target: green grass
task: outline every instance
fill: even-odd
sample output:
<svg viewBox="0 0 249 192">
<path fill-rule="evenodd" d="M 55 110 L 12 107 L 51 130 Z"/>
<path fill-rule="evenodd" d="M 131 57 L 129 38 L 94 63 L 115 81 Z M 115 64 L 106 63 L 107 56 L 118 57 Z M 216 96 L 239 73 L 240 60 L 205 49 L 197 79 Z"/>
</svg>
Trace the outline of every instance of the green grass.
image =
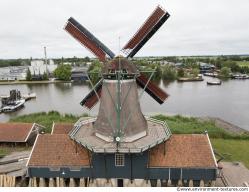
<svg viewBox="0 0 249 192">
<path fill-rule="evenodd" d="M 157 115 L 153 117 L 160 120 L 166 121 L 170 128 L 173 134 L 196 134 L 203 133 L 206 131 L 208 131 L 209 136 L 212 138 L 234 139 L 248 139 L 249 141 L 249 134 L 237 134 L 231 133 L 227 131 L 222 128 L 216 126 L 214 121 L 201 121 L 196 118 L 192 117 L 183 117 L 178 115 L 174 116 Z"/>
<path fill-rule="evenodd" d="M 5 156 L 6 155 L 10 154 L 12 152 L 17 152 L 22 151 L 31 150 L 32 147 L 13 147 L 5 146 L 1 146 L 0 149 L 0 158 Z"/>
<path fill-rule="evenodd" d="M 236 63 L 241 67 L 245 67 L 243 66 L 249 67 L 249 61 L 236 61 Z"/>
<path fill-rule="evenodd" d="M 211 142 L 214 149 L 219 153 L 225 157 L 225 161 L 238 161 L 243 162 L 246 167 L 249 168 L 249 140 L 235 140 L 217 139 L 211 139 Z"/>
<path fill-rule="evenodd" d="M 32 123 L 34 122 L 46 127 L 44 131 L 47 133 L 50 133 L 51 131 L 52 126 L 53 122 L 63 122 L 74 123 L 80 118 L 79 116 L 71 115 L 72 114 L 61 115 L 59 112 L 55 111 L 51 111 L 47 113 L 45 113 L 45 112 L 29 114 L 27 115 L 20 116 L 10 119 L 10 122 L 19 122 Z M 87 116 L 87 114 L 83 114 L 83 116 Z"/>
</svg>

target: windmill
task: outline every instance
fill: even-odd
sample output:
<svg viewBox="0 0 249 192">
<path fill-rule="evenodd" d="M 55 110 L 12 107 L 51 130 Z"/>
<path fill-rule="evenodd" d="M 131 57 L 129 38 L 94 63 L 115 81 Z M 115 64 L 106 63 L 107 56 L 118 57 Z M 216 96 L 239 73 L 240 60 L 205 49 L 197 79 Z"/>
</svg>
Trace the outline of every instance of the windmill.
<svg viewBox="0 0 249 192">
<path fill-rule="evenodd" d="M 162 7 L 158 6 L 156 8 L 135 34 L 122 49 L 122 52 L 127 56 L 125 57 L 119 55 L 117 56 L 90 32 L 73 18 L 69 18 L 64 29 L 84 46 L 92 52 L 103 64 L 101 75 L 101 78 L 98 83 L 94 85 L 92 89 L 81 102 L 81 105 L 91 110 L 99 100 L 100 102 L 99 112 L 94 125 L 95 135 L 99 138 L 108 142 L 116 142 L 117 146 L 121 142 L 132 142 L 146 136 L 148 133 L 148 126 L 145 118 L 141 111 L 139 100 L 141 94 L 145 91 L 160 104 L 164 103 L 164 102 L 168 96 L 168 94 L 151 82 L 152 73 L 149 78 L 132 63 L 131 60 L 136 54 L 166 21 L 170 15 Z M 142 93 L 138 95 L 137 85 L 143 89 Z"/>
</svg>

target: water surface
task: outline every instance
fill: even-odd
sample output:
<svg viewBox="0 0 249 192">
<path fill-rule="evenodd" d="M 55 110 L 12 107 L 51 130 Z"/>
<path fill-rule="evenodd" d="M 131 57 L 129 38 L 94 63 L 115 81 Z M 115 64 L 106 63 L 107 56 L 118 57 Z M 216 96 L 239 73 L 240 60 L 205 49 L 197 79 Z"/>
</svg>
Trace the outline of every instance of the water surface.
<svg viewBox="0 0 249 192">
<path fill-rule="evenodd" d="M 204 82 L 189 82 L 181 83 L 175 82 L 169 83 L 161 81 L 159 84 L 170 96 L 164 104 L 160 105 L 152 99 L 146 92 L 141 99 L 141 105 L 142 109 L 145 114 L 164 113 L 180 114 L 184 115 L 199 116 L 207 116 L 218 117 L 237 125 L 245 129 L 249 130 L 249 80 L 230 80 L 225 82 L 220 86 L 207 86 L 205 81 L 210 79 L 206 77 Z M 35 92 L 37 95 L 37 99 L 26 102 L 24 108 L 16 112 L 9 114 L 0 114 L 0 122 L 8 121 L 11 118 L 20 115 L 38 112 L 56 110 L 62 113 L 70 113 L 79 115 L 86 112 L 92 115 L 97 114 L 98 109 L 98 105 L 94 108 L 90 112 L 79 105 L 79 103 L 90 90 L 89 86 L 85 84 L 76 85 L 68 83 L 62 84 L 41 84 L 7 85 L 0 85 L 0 95 L 7 94 L 10 89 L 19 89 L 23 94 L 31 92 Z"/>
</svg>

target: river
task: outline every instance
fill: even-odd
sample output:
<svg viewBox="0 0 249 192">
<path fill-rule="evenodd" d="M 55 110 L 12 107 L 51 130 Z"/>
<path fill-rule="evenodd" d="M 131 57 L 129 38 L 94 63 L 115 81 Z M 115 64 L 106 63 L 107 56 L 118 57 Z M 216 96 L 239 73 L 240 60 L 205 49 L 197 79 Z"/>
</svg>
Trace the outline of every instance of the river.
<svg viewBox="0 0 249 192">
<path fill-rule="evenodd" d="M 206 77 L 204 82 L 187 82 L 183 83 L 175 82 L 168 83 L 161 81 L 160 83 L 160 87 L 167 92 L 170 96 L 164 104 L 160 105 L 145 93 L 141 99 L 141 106 L 144 114 L 153 114 L 157 113 L 170 114 L 177 114 L 195 116 L 205 116 L 218 117 L 239 126 L 249 131 L 249 80 L 231 80 L 223 82 L 221 86 L 207 86 L 205 81 L 210 78 Z M 97 114 L 98 110 L 98 104 L 90 112 L 87 110 L 81 107 L 79 103 L 89 91 L 90 89 L 87 84 L 76 85 L 68 83 L 60 84 L 29 84 L 7 85 L 0 85 L 0 95 L 4 95 L 8 94 L 10 89 L 19 89 L 23 94 L 31 92 L 35 92 L 38 97 L 25 103 L 25 107 L 16 112 L 8 114 L 0 114 L 0 122 L 4 122 L 15 116 L 37 112 L 56 110 L 62 113 L 69 113 L 79 115 L 86 112 L 92 115 Z"/>
</svg>

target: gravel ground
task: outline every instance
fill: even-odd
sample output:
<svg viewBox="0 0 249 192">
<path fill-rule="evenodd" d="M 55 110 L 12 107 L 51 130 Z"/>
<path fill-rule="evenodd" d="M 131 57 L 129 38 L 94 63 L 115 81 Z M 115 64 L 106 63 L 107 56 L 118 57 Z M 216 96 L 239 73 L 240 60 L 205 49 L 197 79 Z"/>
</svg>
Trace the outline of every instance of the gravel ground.
<svg viewBox="0 0 249 192">
<path fill-rule="evenodd" d="M 222 170 L 225 178 L 228 184 L 228 186 L 233 187 L 245 187 L 247 183 L 248 185 L 249 183 L 249 170 L 241 163 L 234 162 L 236 163 L 228 162 L 223 162 L 219 164 L 224 168 Z"/>
<path fill-rule="evenodd" d="M 228 131 L 229 132 L 238 134 L 242 134 L 246 133 L 249 134 L 249 131 L 248 131 L 237 126 L 222 119 L 214 117 L 199 117 L 197 118 L 201 121 L 214 121 L 216 126 L 224 129 Z"/>
</svg>

